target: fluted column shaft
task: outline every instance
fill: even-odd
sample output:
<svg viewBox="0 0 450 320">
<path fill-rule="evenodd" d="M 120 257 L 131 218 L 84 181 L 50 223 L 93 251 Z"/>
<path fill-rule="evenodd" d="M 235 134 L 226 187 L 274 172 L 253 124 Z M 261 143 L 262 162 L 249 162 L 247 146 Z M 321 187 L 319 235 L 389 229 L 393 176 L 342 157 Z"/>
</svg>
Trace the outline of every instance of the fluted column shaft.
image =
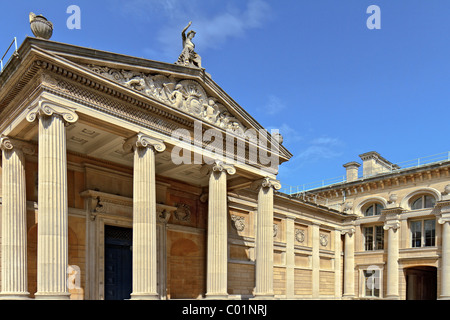
<svg viewBox="0 0 450 320">
<path fill-rule="evenodd" d="M 345 230 L 341 232 L 345 234 L 344 251 L 344 288 L 343 297 L 352 297 L 355 295 L 354 276 L 354 229 Z"/>
<path fill-rule="evenodd" d="M 27 298 L 29 294 L 28 290 L 27 275 L 27 236 L 26 213 L 25 162 L 25 160 L 22 143 L 5 137 L 0 138 L 0 144 L 2 151 L 2 181 L 3 189 L 2 218 L 1 268 L 1 287 L 0 298 L 7 299 L 20 299 Z"/>
<path fill-rule="evenodd" d="M 256 279 L 255 293 L 255 297 L 261 299 L 269 298 L 267 299 L 274 298 L 273 281 L 273 239 L 274 235 L 273 218 L 273 214 L 274 204 L 273 200 L 274 188 L 280 190 L 281 186 L 278 181 L 269 178 L 265 178 L 257 183 L 259 184 L 258 199 L 257 220 L 256 241 L 256 246 L 255 250 L 256 254 L 256 262 L 255 275 Z"/>
<path fill-rule="evenodd" d="M 227 214 L 228 210 L 227 205 L 227 174 L 235 174 L 234 167 L 216 161 L 212 166 L 205 166 L 209 172 L 209 186 L 208 209 L 207 253 L 206 297 L 212 299 L 224 299 L 228 297 L 227 284 L 228 265 L 227 254 Z"/>
<path fill-rule="evenodd" d="M 124 147 L 134 150 L 133 196 L 133 244 L 132 267 L 132 299 L 158 299 L 157 284 L 157 258 L 156 235 L 157 230 L 156 217 L 156 189 L 155 166 L 155 151 L 161 152 L 165 150 L 165 145 L 160 141 L 139 133 L 138 135 L 127 142 Z"/>
<path fill-rule="evenodd" d="M 399 224 L 389 224 L 384 226 L 384 230 L 388 230 L 388 238 L 387 261 L 387 280 L 386 297 L 393 299 L 399 298 L 399 274 L 398 270 L 399 266 L 398 261 L 399 256 L 398 241 L 399 243 L 398 236 Z"/>
<path fill-rule="evenodd" d="M 33 121 L 37 118 L 39 119 L 38 162 L 38 233 L 37 256 L 37 291 L 35 295 L 35 299 L 69 299 L 69 294 L 67 286 L 68 250 L 68 210 L 67 177 L 66 134 L 65 124 L 75 122 L 78 118 L 74 111 L 45 102 L 40 102 L 39 106 L 32 110 L 27 117 L 28 121 Z"/>
</svg>

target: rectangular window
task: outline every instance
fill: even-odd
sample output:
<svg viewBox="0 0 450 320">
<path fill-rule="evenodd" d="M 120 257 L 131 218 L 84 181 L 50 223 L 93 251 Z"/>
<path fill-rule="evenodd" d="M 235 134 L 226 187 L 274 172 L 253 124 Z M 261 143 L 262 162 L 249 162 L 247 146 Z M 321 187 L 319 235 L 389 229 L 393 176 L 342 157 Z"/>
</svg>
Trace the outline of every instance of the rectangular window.
<svg viewBox="0 0 450 320">
<path fill-rule="evenodd" d="M 421 243 L 422 231 L 421 233 L 422 227 L 422 221 L 411 221 L 410 226 L 411 230 L 412 242 L 412 247 L 421 247 Z"/>
<path fill-rule="evenodd" d="M 424 245 L 427 246 L 435 246 L 435 221 L 434 219 L 432 220 L 425 220 L 424 223 L 424 236 L 425 234 Z"/>
<path fill-rule="evenodd" d="M 381 271 L 377 269 L 377 270 L 370 269 L 372 270 L 363 270 L 364 280 L 364 296 L 367 297 L 380 297 L 380 286 L 381 280 L 380 282 Z"/>
<path fill-rule="evenodd" d="M 365 248 L 366 251 L 371 250 L 373 250 L 373 227 L 365 227 L 364 230 Z"/>
<path fill-rule="evenodd" d="M 383 226 L 376 226 L 376 233 L 375 246 L 375 250 L 383 250 L 384 248 L 384 231 Z"/>
<path fill-rule="evenodd" d="M 423 247 L 434 246 L 436 245 L 435 241 L 436 237 L 435 230 L 435 219 L 428 219 L 430 220 L 411 221 L 410 223 L 412 247 Z"/>
<path fill-rule="evenodd" d="M 383 250 L 384 248 L 384 231 L 383 226 L 371 226 L 369 227 L 365 227 L 363 228 L 364 240 L 364 245 L 365 251 L 376 250 Z"/>
</svg>

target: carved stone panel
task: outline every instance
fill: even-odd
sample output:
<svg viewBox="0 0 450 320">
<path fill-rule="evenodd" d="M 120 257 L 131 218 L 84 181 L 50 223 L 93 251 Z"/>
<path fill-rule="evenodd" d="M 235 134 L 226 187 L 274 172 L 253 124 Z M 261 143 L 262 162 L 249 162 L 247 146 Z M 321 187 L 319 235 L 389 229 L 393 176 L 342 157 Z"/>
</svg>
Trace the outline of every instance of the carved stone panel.
<svg viewBox="0 0 450 320">
<path fill-rule="evenodd" d="M 110 68 L 105 66 L 87 65 L 89 69 L 109 79 L 172 107 L 202 120 L 241 136 L 245 133 L 246 127 L 235 117 L 214 97 L 208 95 L 203 87 L 195 80 L 178 79 L 172 76 L 168 76 L 159 74 L 152 74 L 127 70 Z"/>
</svg>

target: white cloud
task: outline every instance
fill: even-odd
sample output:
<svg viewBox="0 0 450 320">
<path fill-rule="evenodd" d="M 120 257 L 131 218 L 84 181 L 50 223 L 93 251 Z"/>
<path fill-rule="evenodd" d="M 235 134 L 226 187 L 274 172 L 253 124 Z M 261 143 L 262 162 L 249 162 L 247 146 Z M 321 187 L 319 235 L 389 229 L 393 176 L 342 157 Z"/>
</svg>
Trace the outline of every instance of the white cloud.
<svg viewBox="0 0 450 320">
<path fill-rule="evenodd" d="M 338 157 L 343 154 L 341 150 L 342 146 L 344 145 L 342 141 L 337 138 L 325 137 L 313 138 L 315 139 L 310 140 L 308 147 L 300 152 L 298 154 L 296 158 L 303 161 L 312 161 L 320 159 L 329 159 Z"/>
<path fill-rule="evenodd" d="M 278 113 L 286 108 L 286 106 L 279 97 L 276 96 L 272 94 L 270 95 L 269 95 L 267 103 L 264 107 L 264 111 L 265 111 L 267 115 L 274 115 Z"/>
<path fill-rule="evenodd" d="M 246 2 L 246 6 L 242 8 L 227 2 L 225 6 L 223 2 L 206 3 L 194 0 L 189 1 L 175 0 L 129 0 L 120 5 L 127 17 L 132 16 L 134 25 L 139 25 L 138 21 L 142 21 L 142 27 L 153 21 L 158 22 L 158 29 L 149 31 L 150 37 L 156 40 L 149 49 L 144 50 L 148 53 L 159 53 L 165 59 L 171 59 L 175 61 L 182 49 L 181 30 L 192 20 L 191 29 L 197 32 L 193 41 L 200 55 L 208 49 L 215 49 L 222 48 L 229 39 L 244 36 L 249 29 L 260 27 L 271 18 L 270 8 L 266 0 L 250 0 Z M 150 55 L 148 59 L 154 59 Z"/>
</svg>

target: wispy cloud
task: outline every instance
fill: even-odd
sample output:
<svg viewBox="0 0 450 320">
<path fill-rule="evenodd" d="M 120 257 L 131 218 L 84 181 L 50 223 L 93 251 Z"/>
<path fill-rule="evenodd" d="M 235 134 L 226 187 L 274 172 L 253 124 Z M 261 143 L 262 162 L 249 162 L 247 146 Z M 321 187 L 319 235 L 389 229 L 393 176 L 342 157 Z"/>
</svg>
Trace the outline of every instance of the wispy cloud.
<svg viewBox="0 0 450 320">
<path fill-rule="evenodd" d="M 315 138 L 309 141 L 308 145 L 305 149 L 298 153 L 296 158 L 303 161 L 312 161 L 320 159 L 329 159 L 341 156 L 342 154 L 341 147 L 343 146 L 343 142 L 337 138 L 325 137 L 318 137 L 320 138 Z"/>
<path fill-rule="evenodd" d="M 245 6 L 235 4 L 218 2 L 210 3 L 200 2 L 196 0 L 185 1 L 179 0 L 129 0 L 120 5 L 126 14 L 133 17 L 134 24 L 138 24 L 137 20 L 147 23 L 156 19 L 159 23 L 158 29 L 148 31 L 156 41 L 152 46 L 145 50 L 149 54 L 158 54 L 164 58 L 177 59 L 182 48 L 181 31 L 189 21 L 193 21 L 191 28 L 197 32 L 194 41 L 200 55 L 208 49 L 215 49 L 222 48 L 230 38 L 241 37 L 250 29 L 260 27 L 271 18 L 270 5 L 264 0 L 248 0 Z"/>
<path fill-rule="evenodd" d="M 268 115 L 273 115 L 278 114 L 278 113 L 286 108 L 286 106 L 282 100 L 278 97 L 272 94 L 268 96 L 268 99 L 263 111 Z"/>
</svg>

